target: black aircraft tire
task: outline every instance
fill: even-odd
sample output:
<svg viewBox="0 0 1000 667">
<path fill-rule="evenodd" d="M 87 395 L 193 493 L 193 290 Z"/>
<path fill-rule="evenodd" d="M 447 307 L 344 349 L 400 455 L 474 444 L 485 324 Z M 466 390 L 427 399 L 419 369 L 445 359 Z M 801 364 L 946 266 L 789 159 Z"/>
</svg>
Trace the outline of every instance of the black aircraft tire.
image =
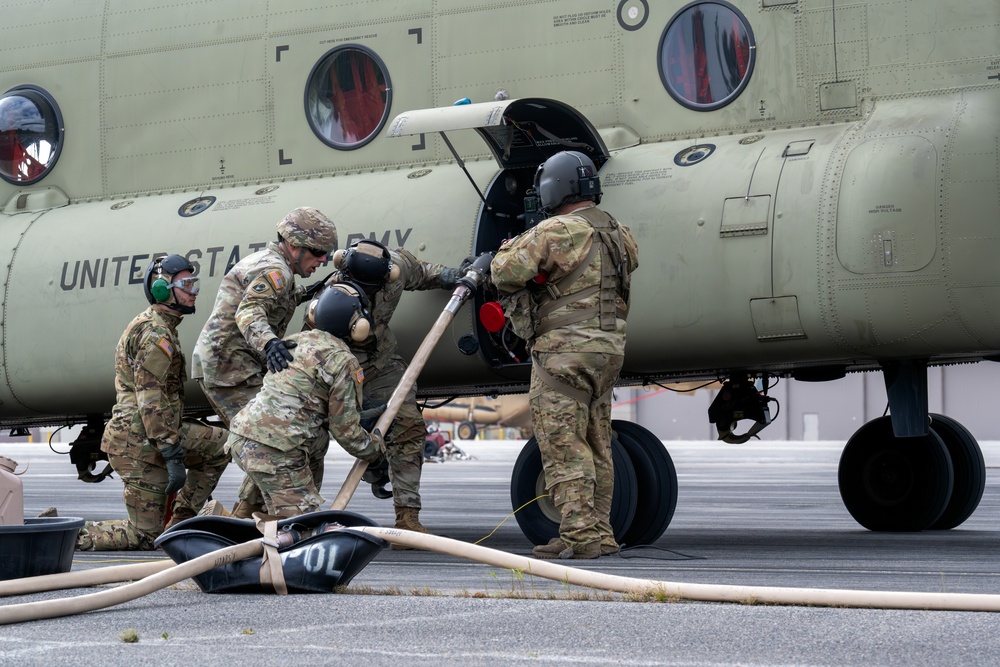
<svg viewBox="0 0 1000 667">
<path fill-rule="evenodd" d="M 546 544 L 551 539 L 558 536 L 559 523 L 548 516 L 539 503 L 552 503 L 547 499 L 531 502 L 539 494 L 539 489 L 544 488 L 541 455 L 536 439 L 532 436 L 523 447 L 514 465 L 511 481 L 511 507 L 516 510 L 526 503 L 531 503 L 516 512 L 515 518 L 526 538 L 535 545 Z M 629 458 L 621 444 L 614 440 L 612 444 L 612 453 L 615 472 L 615 491 L 612 499 L 611 522 L 616 540 L 620 541 L 628 530 L 635 514 L 638 495 L 635 471 Z"/>
<path fill-rule="evenodd" d="M 935 530 L 948 530 L 956 527 L 969 518 L 979 505 L 985 489 L 986 477 L 985 461 L 980 447 L 970 432 L 958 422 L 944 415 L 932 414 L 931 429 L 941 437 L 951 457 L 954 471 L 954 488 L 944 512 L 929 528 Z"/>
<path fill-rule="evenodd" d="M 425 440 L 424 455 L 425 458 L 431 458 L 437 456 L 439 452 L 439 447 L 437 443 L 433 440 L 428 439 Z"/>
<path fill-rule="evenodd" d="M 677 480 L 676 471 L 668 451 L 654 434 L 638 424 L 621 420 L 614 420 L 612 424 L 618 438 L 631 461 L 636 474 L 638 497 L 636 511 L 630 527 L 619 541 L 623 546 L 650 545 L 660 538 L 672 519 L 677 504 Z"/>
<path fill-rule="evenodd" d="M 872 531 L 921 531 L 933 525 L 943 513 L 951 495 L 954 477 L 951 460 L 946 447 L 940 436 L 932 431 L 924 437 L 895 438 L 889 416 L 878 418 L 862 426 L 846 444 L 839 463 L 838 480 L 841 495 L 846 508 L 859 524 Z"/>
</svg>

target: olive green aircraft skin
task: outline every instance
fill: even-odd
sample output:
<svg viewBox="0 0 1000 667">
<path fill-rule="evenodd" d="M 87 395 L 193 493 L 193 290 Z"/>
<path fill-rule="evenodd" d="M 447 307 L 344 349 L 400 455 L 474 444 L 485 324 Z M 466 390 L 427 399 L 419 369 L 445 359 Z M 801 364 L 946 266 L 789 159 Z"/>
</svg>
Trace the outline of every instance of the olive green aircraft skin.
<svg viewBox="0 0 1000 667">
<path fill-rule="evenodd" d="M 6 6 L 0 32 L 0 93 L 29 83 L 54 97 L 64 118 L 65 142 L 52 173 L 31 186 L 0 182 L 0 277 L 3 305 L 0 422 L 14 424 L 107 413 L 113 403 L 113 349 L 125 324 L 146 305 L 139 279 L 152 254 L 178 252 L 195 260 L 202 280 L 198 311 L 179 327 L 189 355 L 227 266 L 274 238 L 274 223 L 294 206 L 317 206 L 338 224 L 341 246 L 361 234 L 408 248 L 422 259 L 457 265 L 489 239 L 483 203 L 439 135 L 389 137 L 390 121 L 369 144 L 339 151 L 321 142 L 306 121 L 303 104 L 307 80 L 316 62 L 337 45 L 359 44 L 379 55 L 390 78 L 388 119 L 413 110 L 449 107 L 457 100 L 555 100 L 578 112 L 595 129 L 607 155 L 602 161 L 603 207 L 631 228 L 640 243 L 640 268 L 634 277 L 624 382 L 724 376 L 748 372 L 876 368 L 885 360 L 974 361 L 1000 352 L 1000 134 L 1000 6 L 995 0 L 733 1 L 753 29 L 756 61 L 745 90 L 722 109 L 698 111 L 683 107 L 666 91 L 657 67 L 659 40 L 684 1 L 584 0 L 482 2 L 451 0 L 289 2 L 234 0 L 187 2 L 50 0 Z M 455 344 L 465 333 L 483 337 L 469 306 L 459 316 L 419 379 L 422 391 L 439 394 L 523 389 L 524 363 L 501 368 L 482 351 L 466 357 Z M 444 292 L 407 295 L 392 322 L 406 355 L 413 352 L 448 299 Z M 479 134 L 460 130 L 447 135 L 480 191 L 497 197 L 502 171 Z M 185 218 L 178 213 L 203 196 L 216 199 L 205 211 Z M 700 146 L 708 156 L 680 166 Z"/>
</svg>

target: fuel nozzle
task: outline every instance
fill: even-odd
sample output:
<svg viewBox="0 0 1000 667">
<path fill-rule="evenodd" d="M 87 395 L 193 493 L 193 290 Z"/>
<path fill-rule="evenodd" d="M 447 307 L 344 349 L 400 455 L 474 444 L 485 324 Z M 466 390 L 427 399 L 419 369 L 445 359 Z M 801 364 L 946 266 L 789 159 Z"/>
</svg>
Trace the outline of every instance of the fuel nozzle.
<svg viewBox="0 0 1000 667">
<path fill-rule="evenodd" d="M 494 253 L 486 251 L 482 253 L 466 268 L 465 273 L 457 282 L 471 290 L 474 290 L 487 279 L 490 273 L 490 268 Z"/>
</svg>

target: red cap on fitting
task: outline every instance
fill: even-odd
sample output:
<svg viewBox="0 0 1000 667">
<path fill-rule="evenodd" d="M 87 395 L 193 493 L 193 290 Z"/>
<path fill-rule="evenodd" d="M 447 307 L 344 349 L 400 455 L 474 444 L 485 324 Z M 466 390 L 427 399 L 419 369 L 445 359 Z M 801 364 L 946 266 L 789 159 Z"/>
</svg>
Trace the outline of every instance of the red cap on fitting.
<svg viewBox="0 0 1000 667">
<path fill-rule="evenodd" d="M 480 307 L 479 316 L 481 322 L 488 332 L 493 333 L 500 331 L 504 327 L 505 321 L 505 317 L 501 305 L 497 302 L 487 302 Z"/>
</svg>

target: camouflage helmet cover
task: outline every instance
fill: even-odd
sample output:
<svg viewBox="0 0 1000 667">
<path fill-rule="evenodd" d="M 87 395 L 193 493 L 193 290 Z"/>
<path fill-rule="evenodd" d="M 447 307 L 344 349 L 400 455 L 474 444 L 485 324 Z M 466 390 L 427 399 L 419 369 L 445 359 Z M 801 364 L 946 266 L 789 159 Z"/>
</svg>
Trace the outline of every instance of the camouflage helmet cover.
<svg viewBox="0 0 1000 667">
<path fill-rule="evenodd" d="M 311 207 L 301 207 L 293 210 L 277 223 L 276 228 L 281 237 L 292 245 L 301 248 L 309 248 L 331 252 L 337 247 L 337 233 L 335 225 L 320 211 Z"/>
</svg>

